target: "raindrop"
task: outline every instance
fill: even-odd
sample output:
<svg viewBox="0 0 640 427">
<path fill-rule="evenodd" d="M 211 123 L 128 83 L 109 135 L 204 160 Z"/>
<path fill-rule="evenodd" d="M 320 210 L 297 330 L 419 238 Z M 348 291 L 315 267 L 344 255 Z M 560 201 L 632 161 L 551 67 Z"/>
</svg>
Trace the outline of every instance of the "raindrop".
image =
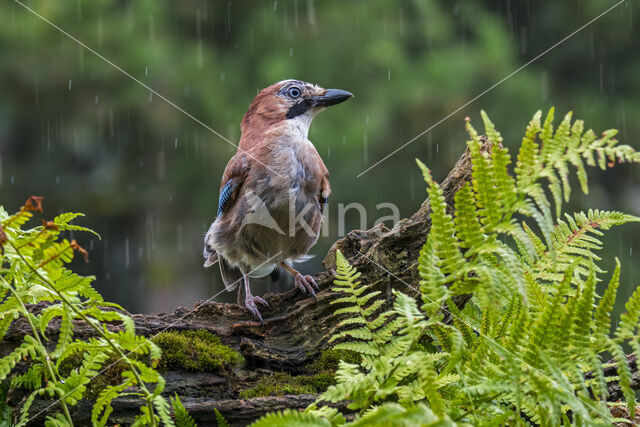
<svg viewBox="0 0 640 427">
<path fill-rule="evenodd" d="M 365 164 L 368 164 L 368 141 L 366 133 L 364 136 L 363 134 L 363 156 Z"/>
<path fill-rule="evenodd" d="M 365 123 L 368 125 L 370 122 L 370 116 L 368 115 L 366 115 Z"/>
<path fill-rule="evenodd" d="M 273 6 L 273 11 L 275 12 L 277 9 L 277 1 L 274 1 Z"/>
<path fill-rule="evenodd" d="M 328 151 L 327 156 L 330 157 L 331 157 L 331 148 L 328 148 Z M 0 182 L 1 185 L 1 180 Z M 1 175 L 0 178 L 1 179 Z"/>
<path fill-rule="evenodd" d="M 232 4 L 230 1 L 227 5 L 227 9 L 226 20 L 227 20 L 226 33 L 229 33 L 231 28 L 231 8 Z"/>
<path fill-rule="evenodd" d="M 10 183 L 13 185 L 15 181 L 15 179 L 14 175 L 11 175 L 10 179 Z"/>
<path fill-rule="evenodd" d="M 391 78 L 391 72 L 392 71 L 388 70 L 388 80 L 392 79 Z"/>
<path fill-rule="evenodd" d="M 439 151 L 439 145 L 437 142 L 436 147 L 436 153 L 440 152 Z"/>
<path fill-rule="evenodd" d="M 71 78 L 68 83 L 68 90 L 71 90 L 72 82 Z"/>
<path fill-rule="evenodd" d="M 94 101 L 96 105 L 98 104 L 99 100 L 99 96 L 97 95 L 95 95 L 95 97 Z"/>
<path fill-rule="evenodd" d="M 174 143 L 174 149 L 177 149 L 178 147 L 178 138 L 175 138 Z"/>
<path fill-rule="evenodd" d="M 58 175 L 56 175 L 55 180 L 56 184 L 59 184 L 60 182 L 60 176 Z"/>
<path fill-rule="evenodd" d="M 307 5 L 307 17 L 309 24 L 313 27 L 315 27 L 316 23 L 316 17 L 314 4 L 312 0 L 308 0 Z"/>
<path fill-rule="evenodd" d="M 125 263 L 126 267 L 129 267 L 130 265 L 130 258 L 129 241 L 129 237 L 126 237 L 125 240 Z"/>
<path fill-rule="evenodd" d="M 152 100 L 153 92 L 149 92 L 149 102 L 153 101 Z"/>
<path fill-rule="evenodd" d="M 292 57 L 293 55 L 293 48 L 291 47 L 289 51 L 289 56 Z"/>
<path fill-rule="evenodd" d="M 148 76 L 148 66 L 145 66 L 145 76 Z"/>
</svg>

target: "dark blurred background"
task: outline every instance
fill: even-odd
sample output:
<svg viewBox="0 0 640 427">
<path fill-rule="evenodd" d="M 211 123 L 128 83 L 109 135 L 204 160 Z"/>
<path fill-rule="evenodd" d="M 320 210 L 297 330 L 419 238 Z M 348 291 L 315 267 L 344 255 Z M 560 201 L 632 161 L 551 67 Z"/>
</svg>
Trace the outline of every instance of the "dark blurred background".
<svg viewBox="0 0 640 427">
<path fill-rule="evenodd" d="M 612 127 L 620 130 L 620 141 L 640 149 L 640 6 L 627 0 L 358 179 L 356 175 L 434 124 L 606 10 L 617 2 L 599 0 L 547 1 L 272 1 L 268 2 L 208 1 L 43 0 L 24 3 L 235 143 L 240 137 L 239 121 L 258 90 L 280 79 L 296 78 L 351 91 L 357 98 L 317 116 L 309 135 L 331 171 L 333 193 L 330 200 L 331 236 L 322 238 L 314 249 L 315 259 L 302 265 L 304 272 L 316 272 L 327 249 L 337 239 L 337 203 L 361 202 L 369 212 L 368 226 L 374 225 L 377 203 L 395 202 L 403 217 L 412 214 L 425 198 L 425 186 L 413 158 L 420 157 L 441 181 L 465 147 L 464 116 L 480 128 L 479 111 L 485 108 L 511 148 L 518 146 L 527 122 L 536 110 L 556 106 L 557 121 L 570 109 L 597 133 Z M 82 272 L 96 274 L 99 292 L 133 312 L 167 311 L 212 296 L 223 288 L 217 270 L 202 269 L 202 238 L 215 214 L 221 173 L 235 148 L 13 1 L 0 4 L 0 203 L 11 213 L 30 195 L 44 195 L 47 217 L 63 211 L 85 212 L 88 217 L 78 220 L 103 235 L 100 241 L 87 234 L 74 236 L 90 251 L 91 263 L 74 266 Z M 591 193 L 585 198 L 576 185 L 570 210 L 589 208 L 614 209 L 640 215 L 640 165 L 622 165 L 606 173 L 589 169 Z M 640 280 L 640 226 L 633 223 L 607 233 L 603 267 L 610 271 L 616 255 L 623 263 L 622 301 L 630 294 Z M 354 211 L 346 230 L 359 226 Z M 222 294 L 216 300 L 235 301 L 235 295 Z"/>
</svg>

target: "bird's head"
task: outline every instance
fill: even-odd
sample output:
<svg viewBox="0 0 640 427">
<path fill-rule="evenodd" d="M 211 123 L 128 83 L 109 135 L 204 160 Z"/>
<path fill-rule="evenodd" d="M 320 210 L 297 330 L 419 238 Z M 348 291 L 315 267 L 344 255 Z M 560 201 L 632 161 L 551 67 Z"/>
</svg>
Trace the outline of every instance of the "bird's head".
<svg viewBox="0 0 640 427">
<path fill-rule="evenodd" d="M 297 80 L 285 80 L 276 83 L 260 91 L 251 104 L 242 121 L 241 128 L 244 137 L 249 133 L 263 133 L 276 125 L 280 128 L 289 128 L 293 130 L 300 130 L 306 138 L 310 124 L 315 114 L 329 106 L 338 104 L 354 96 L 349 92 L 337 89 L 326 89 L 314 84 Z"/>
</svg>

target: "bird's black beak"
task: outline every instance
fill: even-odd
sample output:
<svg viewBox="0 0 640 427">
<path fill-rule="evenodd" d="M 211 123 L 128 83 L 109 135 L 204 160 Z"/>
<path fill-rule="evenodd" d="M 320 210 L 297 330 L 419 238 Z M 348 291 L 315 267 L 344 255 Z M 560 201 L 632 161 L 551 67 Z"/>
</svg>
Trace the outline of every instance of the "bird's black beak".
<svg viewBox="0 0 640 427">
<path fill-rule="evenodd" d="M 312 102 L 313 106 L 317 106 L 326 107 L 338 104 L 343 102 L 349 98 L 355 96 L 350 92 L 338 89 L 328 89 L 323 95 L 315 96 L 311 97 Z"/>
</svg>

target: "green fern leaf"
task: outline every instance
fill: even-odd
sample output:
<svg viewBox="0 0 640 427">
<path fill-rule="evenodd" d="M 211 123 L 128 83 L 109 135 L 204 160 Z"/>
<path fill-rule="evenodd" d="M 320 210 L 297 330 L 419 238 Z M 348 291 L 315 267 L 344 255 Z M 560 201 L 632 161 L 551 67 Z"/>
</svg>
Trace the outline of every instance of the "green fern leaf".
<svg viewBox="0 0 640 427">
<path fill-rule="evenodd" d="M 634 292 L 625 305 L 626 311 L 621 316 L 615 335 L 620 338 L 630 338 L 636 335 L 636 330 L 638 327 L 638 323 L 640 319 L 640 286 Z"/>
<path fill-rule="evenodd" d="M 599 338 L 604 337 L 608 335 L 610 331 L 611 315 L 619 284 L 620 270 L 620 262 L 616 257 L 616 266 L 606 290 L 603 296 L 600 300 L 594 315 L 594 337 Z"/>
<path fill-rule="evenodd" d="M 217 427 L 229 427 L 229 425 L 226 420 L 222 415 L 217 408 L 214 408 L 215 415 L 217 424 Z"/>
<path fill-rule="evenodd" d="M 611 340 L 609 340 L 609 349 L 616 363 L 618 375 L 620 379 L 619 384 L 625 398 L 631 421 L 635 419 L 635 411 L 636 407 L 635 392 L 631 387 L 633 380 L 627 359 L 622 348 L 617 344 Z"/>
</svg>

